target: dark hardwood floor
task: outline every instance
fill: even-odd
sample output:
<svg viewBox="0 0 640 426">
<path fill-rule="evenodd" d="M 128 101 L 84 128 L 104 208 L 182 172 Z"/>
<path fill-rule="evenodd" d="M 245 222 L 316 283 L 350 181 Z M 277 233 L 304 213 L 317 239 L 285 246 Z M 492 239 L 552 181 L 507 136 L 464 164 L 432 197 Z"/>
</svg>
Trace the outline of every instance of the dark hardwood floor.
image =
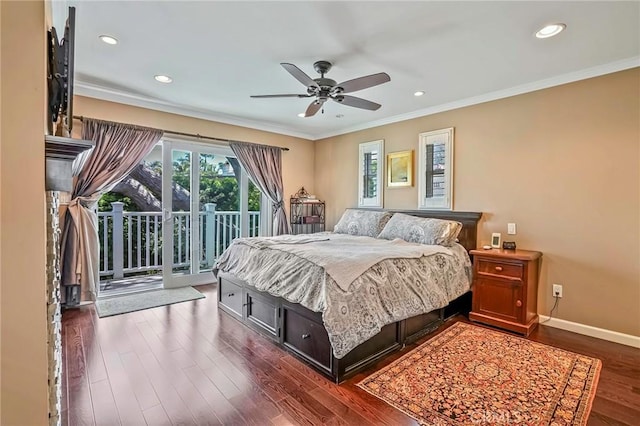
<svg viewBox="0 0 640 426">
<path fill-rule="evenodd" d="M 207 298 L 118 316 L 99 319 L 92 306 L 66 311 L 63 316 L 63 425 L 97 424 L 102 425 L 162 425 L 166 424 L 285 425 L 293 424 L 310 425 L 413 425 L 414 420 L 360 389 L 355 385 L 369 373 L 395 359 L 426 340 L 429 336 L 386 359 L 377 366 L 339 385 L 334 384 L 297 359 L 217 309 L 215 285 L 197 287 Z M 640 350 L 540 325 L 529 337 L 533 340 L 602 359 L 603 366 L 589 425 L 640 424 Z M 448 327 L 456 321 L 468 321 L 460 315 L 443 327 Z"/>
</svg>

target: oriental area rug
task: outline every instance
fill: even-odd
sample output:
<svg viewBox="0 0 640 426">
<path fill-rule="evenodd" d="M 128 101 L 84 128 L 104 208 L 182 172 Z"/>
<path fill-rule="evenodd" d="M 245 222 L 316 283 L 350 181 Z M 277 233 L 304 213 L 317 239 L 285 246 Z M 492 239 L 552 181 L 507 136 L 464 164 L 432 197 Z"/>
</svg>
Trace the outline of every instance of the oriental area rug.
<svg viewBox="0 0 640 426">
<path fill-rule="evenodd" d="M 412 417 L 422 424 L 437 425 L 495 424 L 557 425 L 586 425 L 595 393 L 601 366 L 600 360 L 559 349 L 512 335 L 464 323 L 459 322 L 392 363 L 363 380 L 358 386 Z"/>
</svg>

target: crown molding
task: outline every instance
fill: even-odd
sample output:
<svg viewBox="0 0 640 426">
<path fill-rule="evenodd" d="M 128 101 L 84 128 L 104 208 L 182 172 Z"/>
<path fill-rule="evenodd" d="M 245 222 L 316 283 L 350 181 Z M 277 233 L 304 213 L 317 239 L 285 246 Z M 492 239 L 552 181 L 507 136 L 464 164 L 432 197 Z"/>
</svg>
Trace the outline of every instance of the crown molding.
<svg viewBox="0 0 640 426">
<path fill-rule="evenodd" d="M 491 92 L 485 94 L 427 108 L 378 120 L 347 128 L 334 132 L 325 133 L 315 137 L 315 140 L 322 139 L 367 129 L 416 118 L 478 104 L 510 97 L 548 88 L 633 68 L 640 66 L 640 55 L 629 58 L 573 72 L 502 90 Z"/>
<path fill-rule="evenodd" d="M 620 71 L 640 66 L 640 55 L 629 58 L 561 75 L 514 87 L 435 106 L 364 123 L 359 125 L 348 127 L 336 131 L 320 134 L 315 134 L 300 132 L 287 127 L 279 126 L 268 123 L 181 105 L 141 95 L 133 94 L 77 80 L 74 85 L 74 92 L 79 95 L 176 114 L 290 136 L 296 137 L 313 141 L 394 123 L 465 107 L 510 97 Z"/>
<path fill-rule="evenodd" d="M 278 134 L 296 137 L 313 141 L 316 136 L 309 134 L 295 131 L 289 128 L 279 126 L 254 120 L 250 120 L 231 115 L 204 110 L 186 106 L 141 95 L 129 93 L 90 83 L 85 82 L 76 79 L 74 83 L 74 91 L 76 95 L 99 99 L 139 107 L 196 118 L 249 128 Z"/>
</svg>

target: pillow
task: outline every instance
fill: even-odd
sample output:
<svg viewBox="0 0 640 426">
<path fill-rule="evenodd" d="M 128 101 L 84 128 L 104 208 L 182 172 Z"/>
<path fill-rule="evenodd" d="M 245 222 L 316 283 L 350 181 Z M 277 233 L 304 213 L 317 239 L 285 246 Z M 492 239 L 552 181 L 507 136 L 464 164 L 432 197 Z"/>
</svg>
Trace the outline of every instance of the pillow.
<svg viewBox="0 0 640 426">
<path fill-rule="evenodd" d="M 335 233 L 347 234 L 359 236 L 364 236 L 377 237 L 392 216 L 392 212 L 362 210 L 346 209 L 342 216 L 334 228 Z"/>
<path fill-rule="evenodd" d="M 433 245 L 451 246 L 456 240 L 462 228 L 462 223 L 455 221 L 416 217 L 400 213 L 396 213 L 388 222 L 378 237 L 384 239 L 392 239 L 399 238 L 409 242 Z"/>
</svg>

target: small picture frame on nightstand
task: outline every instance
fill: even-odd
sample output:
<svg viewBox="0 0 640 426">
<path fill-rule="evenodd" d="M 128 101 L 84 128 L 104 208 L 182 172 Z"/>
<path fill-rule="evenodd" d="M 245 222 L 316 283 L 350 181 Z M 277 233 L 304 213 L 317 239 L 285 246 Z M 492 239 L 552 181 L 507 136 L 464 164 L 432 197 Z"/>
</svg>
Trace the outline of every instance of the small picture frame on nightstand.
<svg viewBox="0 0 640 426">
<path fill-rule="evenodd" d="M 491 247 L 496 248 L 501 248 L 501 234 L 499 233 L 492 233 L 491 243 Z"/>
</svg>

